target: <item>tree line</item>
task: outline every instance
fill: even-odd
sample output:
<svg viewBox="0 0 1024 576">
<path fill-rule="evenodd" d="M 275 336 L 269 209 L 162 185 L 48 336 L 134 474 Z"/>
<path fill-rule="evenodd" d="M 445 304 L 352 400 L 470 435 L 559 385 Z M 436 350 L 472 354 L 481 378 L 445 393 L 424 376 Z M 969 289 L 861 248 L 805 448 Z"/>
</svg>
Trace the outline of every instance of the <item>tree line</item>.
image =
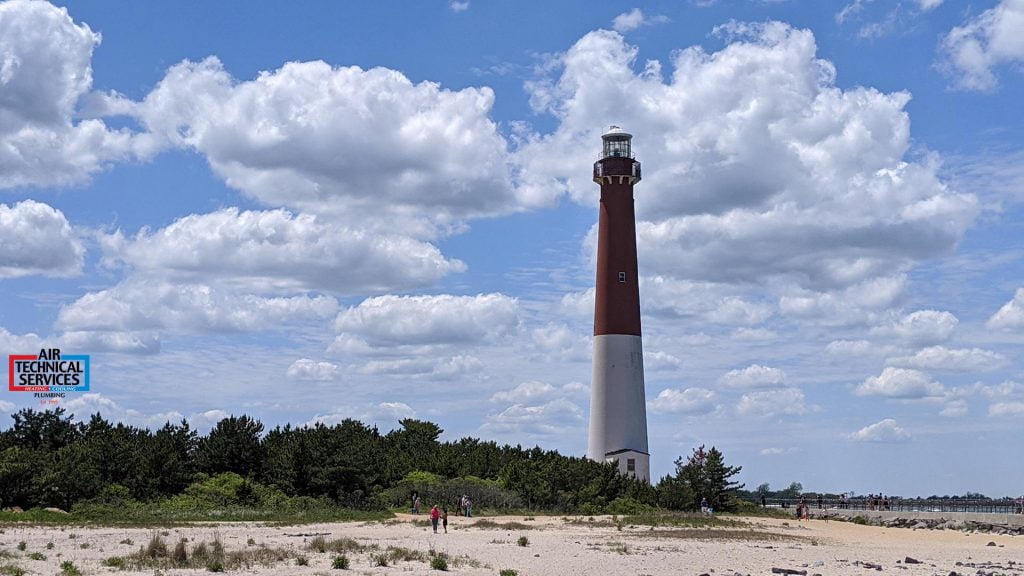
<svg viewBox="0 0 1024 576">
<path fill-rule="evenodd" d="M 469 437 L 441 443 L 442 429 L 435 423 L 413 419 L 400 420 L 400 427 L 382 434 L 377 428 L 349 418 L 335 425 L 278 426 L 266 432 L 261 421 L 245 415 L 225 417 L 203 436 L 184 420 L 152 430 L 105 420 L 99 413 L 80 423 L 60 408 L 43 411 L 24 409 L 12 415 L 12 424 L 0 433 L 0 507 L 25 509 L 50 506 L 72 511 L 82 506 L 156 502 L 186 508 L 208 506 L 332 506 L 367 510 L 391 508 L 405 504 L 414 489 L 423 498 L 451 502 L 461 494 L 469 494 L 478 507 L 592 513 L 631 513 L 656 509 L 695 510 L 703 499 L 719 511 L 736 507 L 736 491 L 744 487 L 731 480 L 741 469 L 726 464 L 720 450 L 701 447 L 676 462 L 676 471 L 653 485 L 620 474 L 614 463 L 601 463 L 535 447 L 510 446 Z"/>
</svg>

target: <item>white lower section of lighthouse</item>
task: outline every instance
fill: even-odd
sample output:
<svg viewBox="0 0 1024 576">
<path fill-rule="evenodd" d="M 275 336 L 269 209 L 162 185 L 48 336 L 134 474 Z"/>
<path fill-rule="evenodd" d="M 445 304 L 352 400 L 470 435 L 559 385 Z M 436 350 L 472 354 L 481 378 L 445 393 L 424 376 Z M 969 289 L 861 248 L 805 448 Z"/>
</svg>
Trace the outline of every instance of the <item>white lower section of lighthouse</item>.
<svg viewBox="0 0 1024 576">
<path fill-rule="evenodd" d="M 607 334 L 594 336 L 593 365 L 588 454 L 591 459 L 608 461 L 617 460 L 620 471 L 650 482 L 650 477 L 642 346 L 641 336 L 636 335 Z"/>
</svg>

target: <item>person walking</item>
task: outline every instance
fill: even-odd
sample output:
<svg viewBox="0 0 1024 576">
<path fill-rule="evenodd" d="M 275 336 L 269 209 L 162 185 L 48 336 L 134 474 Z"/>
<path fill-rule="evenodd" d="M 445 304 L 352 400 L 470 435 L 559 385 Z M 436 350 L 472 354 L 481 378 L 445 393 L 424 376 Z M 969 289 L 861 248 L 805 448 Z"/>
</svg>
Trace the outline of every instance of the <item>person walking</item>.
<svg viewBox="0 0 1024 576">
<path fill-rule="evenodd" d="M 444 532 L 447 535 L 448 516 L 447 505 L 442 505 L 441 518 L 443 526 Z"/>
<path fill-rule="evenodd" d="M 466 514 L 467 517 L 472 517 L 472 510 L 473 504 L 471 499 L 467 496 L 465 500 Z"/>
<path fill-rule="evenodd" d="M 437 504 L 434 504 L 430 511 L 430 518 L 434 534 L 437 534 L 438 529 L 438 525 L 439 519 L 441 514 Z"/>
</svg>

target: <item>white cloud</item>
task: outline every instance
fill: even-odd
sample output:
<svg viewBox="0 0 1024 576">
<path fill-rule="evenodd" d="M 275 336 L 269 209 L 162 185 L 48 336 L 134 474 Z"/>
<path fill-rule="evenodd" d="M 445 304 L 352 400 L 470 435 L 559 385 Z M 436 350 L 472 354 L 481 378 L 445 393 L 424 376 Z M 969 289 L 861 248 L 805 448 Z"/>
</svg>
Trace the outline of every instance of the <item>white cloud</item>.
<svg viewBox="0 0 1024 576">
<path fill-rule="evenodd" d="M 553 386 L 547 383 L 534 381 L 521 383 L 511 390 L 500 391 L 491 396 L 491 401 L 498 402 L 517 403 L 521 404 L 535 402 L 549 399 L 555 394 L 556 390 Z"/>
<path fill-rule="evenodd" d="M 374 425 L 381 425 L 387 430 L 396 428 L 400 420 L 408 418 L 416 418 L 416 411 L 406 403 L 400 402 L 382 402 L 375 404 L 366 404 L 358 406 L 349 406 L 336 408 L 325 414 L 317 414 L 305 424 L 309 426 L 320 424 L 327 426 L 334 426 L 349 418 L 364 423 Z"/>
<path fill-rule="evenodd" d="M 1004 330 L 1013 330 L 1024 328 L 1024 288 L 1018 288 L 1015 293 L 1014 298 L 1001 307 L 994 315 L 989 318 L 986 325 L 991 329 Z"/>
<path fill-rule="evenodd" d="M 110 161 L 128 156 L 132 147 L 132 137 L 127 131 L 112 132 L 98 119 L 75 120 L 79 100 L 90 91 L 92 83 L 91 57 L 93 49 L 101 40 L 86 24 L 75 24 L 65 8 L 59 8 L 47 2 L 14 0 L 0 3 L 0 139 L 4 144 L 0 149 L 0 188 L 31 185 L 44 186 L 65 186 L 83 181 Z"/>
<path fill-rule="evenodd" d="M 296 380 L 315 381 L 331 381 L 336 379 L 340 374 L 340 369 L 338 365 L 328 362 L 321 361 L 321 362 L 306 358 L 295 360 L 288 368 L 286 374 L 288 378 Z"/>
<path fill-rule="evenodd" d="M 591 357 L 591 341 L 588 334 L 574 330 L 563 324 L 548 323 L 531 331 L 532 342 L 539 353 L 546 358 L 563 361 L 589 361 Z"/>
<path fill-rule="evenodd" d="M 948 311 L 920 310 L 891 321 L 889 324 L 872 329 L 872 334 L 882 336 L 893 336 L 909 344 L 920 345 L 936 344 L 949 338 L 960 321 Z"/>
<path fill-rule="evenodd" d="M 552 135 L 528 135 L 516 155 L 523 168 L 520 192 L 539 201 L 565 194 L 588 206 L 593 203 L 594 185 L 588 172 L 573 167 L 591 164 L 603 128 L 614 122 L 634 134 L 637 158 L 658 169 L 646 172 L 636 199 L 638 240 L 647 275 L 739 286 L 773 279 L 815 292 L 840 290 L 876 279 L 898 277 L 915 262 L 951 251 L 980 210 L 976 198 L 950 189 L 938 178 L 939 162 L 935 155 L 909 162 L 910 132 L 906 93 L 885 94 L 869 88 L 839 89 L 832 63 L 817 58 L 814 34 L 776 22 L 761 24 L 731 24 L 718 30 L 730 43 L 714 54 L 695 46 L 675 53 L 667 79 L 658 62 L 649 62 L 639 71 L 634 70 L 638 50 L 613 31 L 592 31 L 559 58 L 558 76 L 534 80 L 528 87 L 534 109 L 554 115 L 561 123 Z"/>
<path fill-rule="evenodd" d="M 826 345 L 826 352 L 831 355 L 842 356 L 866 356 L 875 353 L 876 349 L 872 343 L 866 340 L 835 340 Z"/>
<path fill-rule="evenodd" d="M 945 392 L 944 386 L 917 370 L 890 367 L 886 367 L 880 375 L 868 378 L 856 388 L 855 393 L 861 396 L 878 396 L 896 399 L 915 399 L 941 397 Z"/>
<path fill-rule="evenodd" d="M 465 270 L 461 261 L 446 259 L 435 246 L 406 236 L 375 232 L 337 224 L 309 214 L 293 214 L 285 210 L 261 211 L 240 211 L 235 207 L 207 214 L 186 216 L 155 232 L 144 229 L 130 239 L 119 232 L 101 238 L 108 264 L 122 261 L 131 265 L 137 272 L 186 280 L 221 278 L 250 290 L 328 290 L 342 294 L 362 294 L 430 286 L 447 274 Z"/>
<path fill-rule="evenodd" d="M 495 434 L 509 434 L 533 436 L 546 436 L 564 434 L 567 430 L 580 426 L 584 419 L 582 411 L 579 406 L 566 398 L 559 398 L 543 404 L 530 406 L 521 404 L 514 404 L 500 412 L 488 415 L 480 430 Z"/>
<path fill-rule="evenodd" d="M 998 402 L 990 405 L 988 410 L 989 416 L 1024 416 L 1024 402 Z"/>
<path fill-rule="evenodd" d="M 335 325 L 339 337 L 350 336 L 372 347 L 386 348 L 398 345 L 464 344 L 491 341 L 517 331 L 519 326 L 518 300 L 501 294 L 494 293 L 471 296 L 440 295 L 436 296 L 383 296 L 366 299 L 357 306 L 346 309 L 338 315 Z"/>
<path fill-rule="evenodd" d="M 892 443 L 909 441 L 912 437 L 905 429 L 899 426 L 895 420 L 890 418 L 882 420 L 873 424 L 864 427 L 857 431 L 846 436 L 849 440 L 857 442 L 869 442 Z"/>
<path fill-rule="evenodd" d="M 982 386 L 979 391 L 988 398 L 1005 398 L 1020 395 L 1024 399 L 1024 385 L 1013 381 L 1005 381 L 1000 384 L 989 386 Z"/>
<path fill-rule="evenodd" d="M 944 59 L 942 66 L 957 87 L 968 90 L 994 90 L 998 84 L 996 69 L 1002 66 L 1024 63 L 1024 37 L 1019 33 L 1024 27 L 1024 0 L 1001 0 L 998 5 L 969 20 L 961 26 L 955 27 L 946 35 L 941 44 Z"/>
<path fill-rule="evenodd" d="M 953 372 L 981 372 L 997 370 L 1007 365 L 1008 361 L 1003 355 L 990 351 L 976 348 L 968 349 L 949 349 L 942 346 L 933 346 L 918 351 L 912 356 L 890 358 L 887 363 L 891 365 L 927 370 L 935 370 Z"/>
<path fill-rule="evenodd" d="M 637 7 L 632 10 L 618 15 L 613 20 L 613 29 L 620 33 L 626 33 L 637 29 L 641 27 L 655 24 L 668 22 L 668 18 L 662 15 L 654 16 L 645 15 L 642 10 Z"/>
<path fill-rule="evenodd" d="M 147 413 L 131 408 L 127 408 L 116 401 L 100 393 L 88 392 L 67 400 L 62 406 L 79 421 L 87 421 L 92 414 L 99 413 L 107 420 L 152 429 L 158 428 L 169 422 L 177 424 L 183 419 L 199 432 L 205 434 L 221 420 L 230 416 L 229 412 L 219 409 L 214 409 L 193 413 L 187 416 L 175 411 L 156 413 Z"/>
<path fill-rule="evenodd" d="M 958 399 L 957 400 L 953 400 L 947 403 L 939 413 L 941 416 L 950 417 L 962 417 L 967 415 L 969 411 L 966 400 Z"/>
<path fill-rule="evenodd" d="M 10 413 L 14 411 L 16 407 L 16 405 L 10 402 L 6 401 L 0 400 L 0 412 Z"/>
<path fill-rule="evenodd" d="M 680 368 L 683 363 L 681 359 L 676 356 L 660 351 L 644 351 L 644 366 L 646 371 L 673 370 Z"/>
<path fill-rule="evenodd" d="M 660 392 L 656 399 L 648 402 L 648 407 L 653 413 L 694 415 L 710 413 L 717 408 L 717 396 L 713 391 L 702 388 L 688 388 L 684 389 L 665 389 Z"/>
<path fill-rule="evenodd" d="M 779 299 L 779 309 L 782 315 L 790 318 L 832 326 L 857 324 L 872 320 L 880 311 L 884 310 L 896 303 L 903 293 L 906 279 L 904 274 L 871 278 L 839 290 L 821 291 L 794 289 Z"/>
<path fill-rule="evenodd" d="M 734 326 L 753 326 L 769 320 L 773 313 L 773 307 L 765 303 L 746 299 L 730 293 L 734 291 L 727 286 L 705 282 L 693 282 L 662 276 L 643 276 L 641 280 L 641 291 L 643 302 L 644 313 L 651 316 L 671 318 L 696 318 L 709 323 Z M 590 314 L 593 313 L 593 293 L 588 291 L 587 295 Z M 592 242 L 588 240 L 588 245 L 596 247 L 596 239 Z M 591 230 L 592 235 L 597 230 Z"/>
<path fill-rule="evenodd" d="M 777 368 L 754 364 L 745 368 L 732 370 L 728 372 L 720 378 L 720 382 L 725 386 L 744 389 L 757 388 L 776 388 L 785 385 L 786 373 Z"/>
<path fill-rule="evenodd" d="M 466 11 L 470 8 L 470 2 L 467 0 L 463 1 L 457 0 L 449 0 L 449 9 L 453 12 L 458 13 Z"/>
<path fill-rule="evenodd" d="M 770 447 L 759 450 L 759 455 L 764 456 L 774 456 L 792 453 L 800 452 L 799 448 L 792 447 L 786 448 L 773 447 Z"/>
<path fill-rule="evenodd" d="M 78 350 L 91 353 L 104 352 L 135 354 L 155 354 L 161 351 L 161 340 L 159 334 L 151 332 L 120 331 L 116 332 L 96 331 L 71 331 L 62 333 L 59 337 L 60 347 L 72 350 Z"/>
<path fill-rule="evenodd" d="M 798 388 L 784 388 L 777 390 L 770 390 L 751 392 L 743 395 L 737 406 L 737 413 L 744 415 L 751 415 L 767 417 L 772 417 L 784 415 L 799 415 L 804 414 L 810 410 L 806 403 L 804 393 Z"/>
<path fill-rule="evenodd" d="M 336 300 L 325 296 L 265 297 L 250 294 L 240 295 L 205 284 L 175 284 L 138 278 L 130 278 L 111 288 L 84 295 L 74 302 L 61 308 L 55 325 L 58 329 L 70 331 L 165 331 L 184 333 L 200 331 L 249 331 L 275 329 L 299 322 L 328 318 L 337 311 Z"/>
<path fill-rule="evenodd" d="M 514 192 L 505 141 L 489 116 L 495 97 L 489 88 L 444 89 L 434 82 L 413 83 L 400 72 L 383 68 L 333 67 L 324 62 L 292 62 L 249 81 L 236 81 L 215 57 L 200 62 L 184 62 L 172 67 L 156 88 L 139 104 L 112 98 L 107 106 L 135 115 L 153 134 L 155 147 L 169 145 L 193 148 L 205 154 L 215 172 L 233 187 L 266 204 L 291 207 L 307 213 L 327 214 L 364 227 L 379 227 L 421 237 L 447 230 L 465 218 L 511 212 L 521 205 Z"/>
<path fill-rule="evenodd" d="M 39 274 L 49 276 L 72 276 L 80 273 L 84 262 L 85 249 L 63 213 L 48 205 L 31 200 L 26 200 L 10 206 L 0 203 L 0 279 Z M 0 11 L 0 22 L 4 17 Z"/>
<path fill-rule="evenodd" d="M 942 4 L 945 0 L 916 0 L 919 8 L 922 12 L 927 12 L 932 10 L 936 8 Z"/>
</svg>

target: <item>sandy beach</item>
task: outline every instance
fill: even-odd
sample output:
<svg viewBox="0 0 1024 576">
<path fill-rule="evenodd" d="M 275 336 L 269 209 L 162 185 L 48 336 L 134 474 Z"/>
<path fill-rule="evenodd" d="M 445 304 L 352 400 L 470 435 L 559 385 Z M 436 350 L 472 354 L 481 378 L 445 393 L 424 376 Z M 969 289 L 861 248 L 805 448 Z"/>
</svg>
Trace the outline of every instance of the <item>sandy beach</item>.
<svg viewBox="0 0 1024 576">
<path fill-rule="evenodd" d="M 278 526 L 249 523 L 208 524 L 161 529 L 96 527 L 29 527 L 6 524 L 0 537 L 0 573 L 59 574 L 68 561 L 83 574 L 193 574 L 207 571 L 207 567 L 172 568 L 168 557 L 149 558 L 150 565 L 135 562 L 154 538 L 166 543 L 169 556 L 177 543 L 187 538 L 184 550 L 191 558 L 199 546 L 222 542 L 226 574 L 288 574 L 346 573 L 331 566 L 340 551 L 317 551 L 315 546 L 344 547 L 351 574 L 413 574 L 440 573 L 429 565 L 432 556 L 444 553 L 451 574 L 496 575 L 502 570 L 515 570 L 520 576 L 562 576 L 599 574 L 690 575 L 772 574 L 773 568 L 806 571 L 807 575 L 894 573 L 909 576 L 997 574 L 1024 574 L 1024 537 L 950 531 L 897 529 L 857 525 L 853 523 L 749 518 L 729 527 L 693 528 L 617 525 L 608 517 L 531 517 L 451 518 L 448 534 L 435 534 L 423 523 L 424 517 L 402 516 L 391 521 Z M 921 563 L 906 563 L 907 556 Z M 378 565 L 383 556 L 388 566 Z"/>
</svg>

